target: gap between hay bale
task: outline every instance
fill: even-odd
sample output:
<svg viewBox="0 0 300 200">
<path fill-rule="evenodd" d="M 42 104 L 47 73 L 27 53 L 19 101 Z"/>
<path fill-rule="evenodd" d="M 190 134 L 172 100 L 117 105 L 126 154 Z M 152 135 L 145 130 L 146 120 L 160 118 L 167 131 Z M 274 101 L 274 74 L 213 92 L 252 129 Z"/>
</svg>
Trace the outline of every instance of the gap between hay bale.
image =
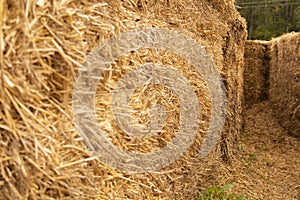
<svg viewBox="0 0 300 200">
<path fill-rule="evenodd" d="M 272 43 L 270 55 L 271 55 L 270 70 L 270 100 L 272 103 L 272 107 L 273 111 L 279 122 L 289 133 L 300 137 L 300 33 L 290 33 L 282 36 L 271 41 Z"/>
<path fill-rule="evenodd" d="M 233 1 L 197 1 L 193 0 L 183 1 L 95 1 L 37 1 L 33 0 L 23 1 L 3 0 L 1 6 L 1 11 L 0 49 L 1 74 L 0 119 L 0 150 L 1 154 L 0 171 L 0 199 L 143 199 L 192 199 L 197 197 L 199 189 L 217 183 L 218 172 L 232 159 L 236 148 L 237 136 L 241 128 L 244 42 L 246 37 L 245 22 L 234 8 Z M 75 76 L 86 55 L 107 38 L 119 33 L 144 27 L 158 27 L 172 29 L 192 38 L 205 48 L 212 57 L 217 69 L 223 77 L 228 101 L 225 126 L 218 145 L 208 157 L 199 161 L 196 156 L 201 139 L 197 141 L 186 154 L 172 165 L 156 173 L 128 175 L 108 167 L 88 152 L 74 126 L 72 116 L 71 97 Z"/>
</svg>

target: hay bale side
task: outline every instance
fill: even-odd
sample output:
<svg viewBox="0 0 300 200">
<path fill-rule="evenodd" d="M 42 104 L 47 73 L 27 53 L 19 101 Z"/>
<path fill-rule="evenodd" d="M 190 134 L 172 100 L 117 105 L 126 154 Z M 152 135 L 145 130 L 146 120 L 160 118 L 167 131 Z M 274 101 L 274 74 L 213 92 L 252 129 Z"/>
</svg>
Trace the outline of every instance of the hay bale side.
<svg viewBox="0 0 300 200">
<path fill-rule="evenodd" d="M 241 129 L 242 110 L 243 70 L 244 43 L 246 38 L 245 23 L 236 10 L 233 1 L 221 0 L 195 1 L 197 0 L 177 1 L 164 0 L 160 1 L 132 0 L 116 1 L 105 0 L 101 1 L 72 0 L 66 1 L 39 1 L 31 0 L 25 1 L 3 0 L 1 6 L 0 53 L 1 73 L 0 84 L 2 88 L 0 92 L 0 151 L 1 155 L 0 174 L 0 199 L 193 199 L 197 197 L 199 188 L 217 184 L 218 173 L 224 165 L 232 159 L 238 134 Z M 153 26 L 176 30 L 192 38 L 204 47 L 212 57 L 217 69 L 223 77 L 228 100 L 225 126 L 217 147 L 208 157 L 200 161 L 197 158 L 201 140 L 196 141 L 191 150 L 171 166 L 156 173 L 128 175 L 108 167 L 87 151 L 73 124 L 71 100 L 75 76 L 86 55 L 105 40 L 116 34 L 139 28 L 148 28 Z"/>
<path fill-rule="evenodd" d="M 270 73 L 270 99 L 274 113 L 278 120 L 281 125 L 290 133 L 295 135 L 300 136 L 300 33 L 289 33 L 291 34 L 286 34 L 276 39 L 272 40 L 271 52 Z"/>
<path fill-rule="evenodd" d="M 248 108 L 255 104 L 268 99 L 269 81 L 269 60 L 270 62 L 269 54 L 270 42 L 266 41 L 251 40 L 247 40 L 245 44 L 244 68 L 244 89 L 245 103 L 245 107 Z"/>
</svg>

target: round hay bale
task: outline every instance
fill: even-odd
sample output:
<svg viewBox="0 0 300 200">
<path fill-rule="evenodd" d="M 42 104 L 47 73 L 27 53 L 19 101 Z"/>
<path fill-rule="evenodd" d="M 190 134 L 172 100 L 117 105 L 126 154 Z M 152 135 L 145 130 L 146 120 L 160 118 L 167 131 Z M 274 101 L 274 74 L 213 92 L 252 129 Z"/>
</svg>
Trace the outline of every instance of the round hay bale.
<svg viewBox="0 0 300 200">
<path fill-rule="evenodd" d="M 290 33 L 282 36 L 273 40 L 272 39 L 272 43 L 270 55 L 271 59 L 270 66 L 270 100 L 272 103 L 273 111 L 279 122 L 288 132 L 297 136 L 300 136 L 300 33 Z"/>
<path fill-rule="evenodd" d="M 244 89 L 245 103 L 245 107 L 248 108 L 255 104 L 268 99 L 269 81 L 269 63 L 270 59 L 269 56 L 269 52 L 270 42 L 266 41 L 252 40 L 247 40 L 245 44 L 244 68 Z"/>
<path fill-rule="evenodd" d="M 243 49 L 246 36 L 245 23 L 234 7 L 234 1 L 221 0 L 205 1 L 190 0 L 184 1 L 170 0 L 152 1 L 143 0 L 103 1 L 70 0 L 66 1 L 51 1 L 35 0 L 21 1 L 5 0 L 1 2 L 0 57 L 0 84 L 2 88 L 0 92 L 0 149 L 1 153 L 0 172 L 0 199 L 196 199 L 200 189 L 218 183 L 219 172 L 233 158 L 237 137 L 241 129 L 242 112 L 243 66 Z M 154 172 L 130 174 L 111 168 L 87 149 L 73 122 L 72 95 L 76 75 L 89 53 L 108 39 L 117 34 L 149 27 L 157 27 L 176 31 L 192 39 L 205 48 L 215 64 L 216 71 L 221 74 L 224 83 L 227 99 L 226 121 L 218 144 L 205 159 L 198 158 L 200 148 L 209 123 L 211 110 L 210 93 L 202 77 L 185 59 L 171 52 L 157 49 L 139 49 L 116 59 L 111 66 L 112 70 L 105 71 L 97 89 L 95 104 L 99 125 L 107 129 L 110 139 L 114 144 L 127 151 L 147 152 L 165 145 L 176 133 L 178 126 L 179 101 L 167 88 L 153 84 L 146 88 L 138 88 L 132 96 L 141 94 L 141 101 L 132 101 L 130 106 L 137 110 L 143 110 L 146 103 L 158 102 L 166 108 L 166 119 L 168 123 L 161 137 L 135 141 L 123 134 L 113 122 L 108 103 L 111 90 L 106 87 L 117 83 L 121 76 L 140 64 L 155 62 L 172 67 L 189 81 L 200 103 L 202 113 L 199 118 L 199 128 L 194 142 L 184 154 L 172 164 Z M 149 115 L 137 115 L 143 124 Z"/>
</svg>

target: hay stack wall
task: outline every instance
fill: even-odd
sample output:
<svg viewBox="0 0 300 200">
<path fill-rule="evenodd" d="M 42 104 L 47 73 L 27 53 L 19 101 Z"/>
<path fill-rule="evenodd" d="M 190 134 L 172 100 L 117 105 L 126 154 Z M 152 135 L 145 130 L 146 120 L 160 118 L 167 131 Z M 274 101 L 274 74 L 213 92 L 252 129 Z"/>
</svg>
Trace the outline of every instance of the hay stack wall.
<svg viewBox="0 0 300 200">
<path fill-rule="evenodd" d="M 270 74 L 270 100 L 273 105 L 273 109 L 274 113 L 278 119 L 279 123 L 290 133 L 295 135 L 300 136 L 300 33 L 291 33 L 282 36 L 273 40 L 272 41 L 271 51 Z"/>
<path fill-rule="evenodd" d="M 218 173 L 233 157 L 237 136 L 241 128 L 243 76 L 243 49 L 246 36 L 245 23 L 234 7 L 233 1 L 222 0 L 152 1 L 141 0 L 107 1 L 88 1 L 82 0 L 54 1 L 29 0 L 25 1 L 3 0 L 0 5 L 1 17 L 0 42 L 1 84 L 0 97 L 0 199 L 195 199 L 200 189 L 218 183 Z M 73 124 L 71 100 L 74 82 L 78 68 L 89 53 L 105 40 L 118 33 L 147 27 L 157 27 L 173 29 L 192 38 L 205 48 L 212 57 L 217 69 L 223 77 L 228 100 L 227 104 L 226 123 L 218 145 L 207 158 L 200 160 L 196 158 L 201 145 L 199 141 L 180 159 L 170 166 L 156 173 L 129 175 L 111 169 L 88 152 Z"/>
<path fill-rule="evenodd" d="M 268 41 L 251 40 L 247 40 L 245 44 L 244 68 L 244 85 L 245 107 L 248 108 L 252 106 L 252 105 L 268 99 L 269 81 L 269 63 L 270 59 L 269 54 L 270 42 Z"/>
</svg>

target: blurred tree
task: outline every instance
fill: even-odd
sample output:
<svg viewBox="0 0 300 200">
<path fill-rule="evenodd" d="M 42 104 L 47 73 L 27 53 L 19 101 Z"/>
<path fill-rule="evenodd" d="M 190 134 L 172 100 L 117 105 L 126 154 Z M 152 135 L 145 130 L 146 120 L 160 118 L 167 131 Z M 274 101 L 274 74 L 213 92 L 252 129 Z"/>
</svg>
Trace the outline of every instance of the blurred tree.
<svg viewBox="0 0 300 200">
<path fill-rule="evenodd" d="M 247 23 L 248 27 L 248 38 L 251 39 L 269 40 L 274 37 L 277 37 L 285 33 L 293 31 L 300 32 L 300 0 L 237 0 L 236 5 L 242 16 L 246 18 Z"/>
</svg>

